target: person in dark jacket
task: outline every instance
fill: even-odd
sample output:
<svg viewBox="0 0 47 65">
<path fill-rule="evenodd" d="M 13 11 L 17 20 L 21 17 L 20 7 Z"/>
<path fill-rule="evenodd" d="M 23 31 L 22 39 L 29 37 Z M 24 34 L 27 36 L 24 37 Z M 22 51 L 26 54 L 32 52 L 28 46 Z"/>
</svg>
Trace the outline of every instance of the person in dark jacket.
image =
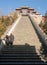
<svg viewBox="0 0 47 65">
<path fill-rule="evenodd" d="M 9 40 L 9 36 L 7 34 L 5 40 L 6 45 L 10 46 L 9 45 L 10 41 Z"/>
</svg>

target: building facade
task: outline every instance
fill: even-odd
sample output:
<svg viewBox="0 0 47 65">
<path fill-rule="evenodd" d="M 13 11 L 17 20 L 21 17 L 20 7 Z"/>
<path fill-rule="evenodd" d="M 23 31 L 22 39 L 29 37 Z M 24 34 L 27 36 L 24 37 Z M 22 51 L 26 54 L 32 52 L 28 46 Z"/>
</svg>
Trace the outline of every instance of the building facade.
<svg viewBox="0 0 47 65">
<path fill-rule="evenodd" d="M 24 7 L 17 8 L 16 11 L 16 12 L 19 16 L 19 14 L 23 15 L 27 15 L 29 13 L 33 15 L 33 14 L 39 15 L 41 15 L 39 13 L 37 14 L 37 13 L 34 8 L 26 7 L 22 6 Z"/>
</svg>

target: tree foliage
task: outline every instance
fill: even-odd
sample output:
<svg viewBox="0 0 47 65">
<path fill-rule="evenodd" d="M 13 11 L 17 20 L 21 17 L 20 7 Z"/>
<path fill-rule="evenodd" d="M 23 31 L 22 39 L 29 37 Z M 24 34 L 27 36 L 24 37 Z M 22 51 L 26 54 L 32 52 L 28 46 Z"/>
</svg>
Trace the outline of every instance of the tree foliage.
<svg viewBox="0 0 47 65">
<path fill-rule="evenodd" d="M 47 34 L 47 12 L 46 10 L 45 17 L 44 23 L 40 23 L 40 26 L 45 33 Z"/>
<path fill-rule="evenodd" d="M 0 38 L 1 36 L 4 32 L 6 30 L 5 26 L 1 21 L 0 24 Z"/>
<path fill-rule="evenodd" d="M 5 19 L 3 15 L 0 19 L 0 39 L 3 33 L 4 35 L 4 33 L 8 27 L 9 26 L 15 21 L 17 17 L 16 13 L 14 13 L 14 15 L 9 17 L 8 15 Z"/>
</svg>

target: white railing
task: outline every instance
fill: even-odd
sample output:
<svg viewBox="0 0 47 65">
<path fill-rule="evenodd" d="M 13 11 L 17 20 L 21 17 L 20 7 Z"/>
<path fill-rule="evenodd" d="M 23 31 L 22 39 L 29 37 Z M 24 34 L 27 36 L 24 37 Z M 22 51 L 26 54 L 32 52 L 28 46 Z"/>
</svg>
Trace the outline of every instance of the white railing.
<svg viewBox="0 0 47 65">
<path fill-rule="evenodd" d="M 45 37 L 43 33 L 39 27 L 35 22 L 35 21 L 32 16 L 33 15 L 29 14 L 28 15 L 34 28 L 39 38 L 42 43 L 42 45 L 43 45 L 47 46 L 47 40 L 46 42 Z"/>
<path fill-rule="evenodd" d="M 14 29 L 17 25 L 18 24 L 20 19 L 21 19 L 21 14 L 16 21 L 15 19 L 15 22 L 11 25 L 10 29 L 7 30 L 4 34 L 5 35 L 2 35 L 0 42 L 0 50 L 2 47 L 5 43 L 4 39 L 6 35 L 10 35 L 14 30 Z M 2 41 L 1 42 L 1 40 L 2 40 Z M 2 44 L 2 42 L 3 42 L 3 43 Z"/>
</svg>

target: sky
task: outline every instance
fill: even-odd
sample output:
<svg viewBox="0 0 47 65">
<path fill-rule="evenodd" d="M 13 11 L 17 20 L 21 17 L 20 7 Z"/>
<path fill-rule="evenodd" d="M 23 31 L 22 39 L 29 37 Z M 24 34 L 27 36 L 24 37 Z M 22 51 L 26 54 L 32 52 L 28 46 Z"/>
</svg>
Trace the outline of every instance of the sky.
<svg viewBox="0 0 47 65">
<path fill-rule="evenodd" d="M 15 11 L 15 9 L 20 7 L 23 6 L 29 6 L 30 8 L 34 8 L 35 10 L 36 11 L 42 13 L 40 14 L 44 16 L 46 11 L 47 11 L 47 0 L 0 0 L 0 15 L 8 15 L 10 11 Z"/>
</svg>

